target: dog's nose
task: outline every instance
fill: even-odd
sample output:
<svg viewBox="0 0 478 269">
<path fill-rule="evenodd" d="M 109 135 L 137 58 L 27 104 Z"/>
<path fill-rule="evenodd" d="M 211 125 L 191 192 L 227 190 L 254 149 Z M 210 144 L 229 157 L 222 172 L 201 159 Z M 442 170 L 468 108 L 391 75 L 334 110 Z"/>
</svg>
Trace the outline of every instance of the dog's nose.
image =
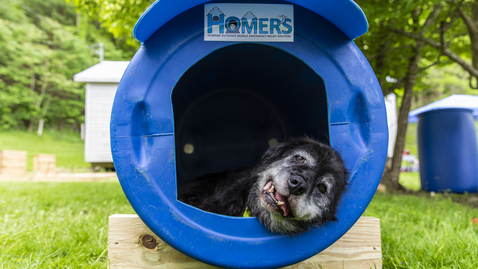
<svg viewBox="0 0 478 269">
<path fill-rule="evenodd" d="M 305 180 L 302 177 L 298 176 L 292 176 L 289 178 L 288 185 L 290 193 L 291 194 L 296 195 L 300 195 L 304 193 L 306 188 Z"/>
</svg>

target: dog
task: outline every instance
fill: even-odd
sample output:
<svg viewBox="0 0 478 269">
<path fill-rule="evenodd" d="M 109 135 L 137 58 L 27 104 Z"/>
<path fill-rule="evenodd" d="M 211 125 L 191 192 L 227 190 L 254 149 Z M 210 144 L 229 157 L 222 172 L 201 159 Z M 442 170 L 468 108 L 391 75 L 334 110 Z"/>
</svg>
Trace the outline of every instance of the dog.
<svg viewBox="0 0 478 269">
<path fill-rule="evenodd" d="M 281 234 L 292 235 L 307 231 L 314 226 L 319 226 L 328 221 L 337 221 L 336 214 L 339 203 L 343 193 L 347 187 L 349 174 L 339 153 L 327 145 L 306 137 L 298 137 L 269 148 L 262 157 L 261 161 L 256 166 L 240 168 L 222 173 L 208 174 L 178 186 L 178 200 L 208 212 L 231 216 L 243 216 L 245 211 L 250 212 L 250 216 L 256 217 L 271 232 Z"/>
</svg>

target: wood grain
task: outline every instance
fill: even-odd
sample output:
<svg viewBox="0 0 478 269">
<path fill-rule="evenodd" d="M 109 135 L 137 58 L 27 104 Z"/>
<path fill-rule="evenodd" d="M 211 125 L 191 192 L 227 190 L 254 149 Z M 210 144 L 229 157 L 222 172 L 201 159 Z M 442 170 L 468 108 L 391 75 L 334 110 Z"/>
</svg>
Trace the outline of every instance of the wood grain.
<svg viewBox="0 0 478 269">
<path fill-rule="evenodd" d="M 199 268 L 204 269 L 216 267 L 197 261 L 175 250 L 160 239 L 134 214 L 114 215 L 109 217 L 108 257 L 110 262 L 110 268 L 158 268 L 163 269 L 184 268 Z M 294 265 L 283 267 L 290 269 L 347 269 L 345 268 L 356 269 L 382 268 L 382 260 L 380 226 L 380 220 L 372 217 L 361 217 L 353 227 L 338 241 L 322 252 L 306 260 Z M 141 243 L 145 235 L 149 235 L 156 240 L 155 247 L 149 249 Z M 151 238 L 147 237 L 146 243 L 151 243 Z"/>
<path fill-rule="evenodd" d="M 27 151 L 4 150 L 0 150 L 0 174 L 9 175 L 23 175 L 26 173 L 27 159 Z"/>
<path fill-rule="evenodd" d="M 39 175 L 49 175 L 56 174 L 56 156 L 52 154 L 35 154 L 33 160 L 33 168 L 34 174 Z"/>
</svg>

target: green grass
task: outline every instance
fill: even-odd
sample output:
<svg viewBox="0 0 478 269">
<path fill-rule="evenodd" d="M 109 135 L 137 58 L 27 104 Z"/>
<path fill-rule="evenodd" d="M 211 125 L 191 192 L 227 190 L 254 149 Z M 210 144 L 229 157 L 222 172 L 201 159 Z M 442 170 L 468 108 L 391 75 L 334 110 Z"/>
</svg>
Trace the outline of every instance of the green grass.
<svg viewBox="0 0 478 269">
<path fill-rule="evenodd" d="M 434 198 L 428 195 L 420 196 L 377 194 L 366 211 L 365 215 L 377 217 L 381 219 L 381 230 L 384 268 L 478 268 L 478 226 L 472 223 L 470 219 L 478 217 L 478 210 L 465 205 L 452 202 L 452 198 L 444 194 L 436 194 Z"/>
<path fill-rule="evenodd" d="M 107 248 L 108 216 L 117 213 L 134 213 L 117 182 L 73 183 L 14 183 L 0 182 L 0 268 L 105 268 L 107 263 Z"/>
<path fill-rule="evenodd" d="M 410 150 L 410 154 L 414 155 L 418 157 L 417 137 L 417 124 L 415 123 L 410 123 L 412 124 L 408 124 L 406 133 L 405 144 L 405 149 L 409 149 Z"/>
<path fill-rule="evenodd" d="M 107 264 L 107 220 L 109 215 L 116 214 L 134 213 L 117 182 L 62 183 L 26 183 L 0 182 L 0 268 L 105 268 Z M 388 194 L 376 194 L 364 215 L 378 217 L 381 221 L 381 228 L 384 268 L 478 268 L 478 225 L 472 224 L 471 219 L 478 216 L 478 210 L 463 204 L 454 203 L 448 194 L 436 194 L 434 198 L 427 194 L 421 193 L 415 196 Z"/>
<path fill-rule="evenodd" d="M 410 189 L 416 191 L 420 190 L 421 187 L 420 178 L 419 172 L 401 172 L 399 177 L 399 181 L 405 188 Z"/>
<path fill-rule="evenodd" d="M 33 156 L 36 154 L 55 154 L 57 167 L 61 167 L 69 171 L 73 171 L 75 172 L 84 170 L 90 167 L 90 164 L 84 162 L 84 142 L 80 139 L 80 135 L 75 133 L 48 131 L 50 130 L 45 130 L 42 136 L 38 136 L 35 132 L 30 133 L 23 131 L 0 131 L 0 150 L 4 149 L 13 150 L 20 150 L 28 152 L 27 163 L 27 170 L 31 171 L 33 166 Z"/>
<path fill-rule="evenodd" d="M 26 183 L 0 182 L 0 269 L 11 268 L 107 268 L 107 244 L 108 216 L 114 214 L 134 213 L 117 181 L 104 182 L 62 183 Z M 478 210 L 467 205 L 454 202 L 458 200 L 465 201 L 470 194 L 461 195 L 437 194 L 433 197 L 426 193 L 418 193 L 412 195 L 387 194 L 376 194 L 364 215 L 378 217 L 381 221 L 382 243 L 384 268 L 478 268 L 478 226 L 471 223 L 471 218 L 478 218 Z M 83 142 L 74 134 L 47 132 L 41 137 L 26 132 L 9 131 L 0 133 L 0 149 L 27 150 L 29 155 L 29 166 L 31 170 L 33 155 L 39 153 L 55 154 L 57 158 L 57 166 L 69 168 L 75 167 L 79 168 L 89 166 L 83 160 Z M 407 173 L 400 174 L 400 182 L 409 189 L 420 190 L 419 173 Z M 416 155 L 416 125 L 407 131 L 407 147 Z"/>
</svg>

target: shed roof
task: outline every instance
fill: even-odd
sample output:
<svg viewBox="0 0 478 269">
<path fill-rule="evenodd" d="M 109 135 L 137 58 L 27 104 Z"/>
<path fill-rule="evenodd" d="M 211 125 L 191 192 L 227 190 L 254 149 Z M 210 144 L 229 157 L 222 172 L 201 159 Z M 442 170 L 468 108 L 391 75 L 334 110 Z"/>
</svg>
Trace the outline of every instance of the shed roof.
<svg viewBox="0 0 478 269">
<path fill-rule="evenodd" d="M 408 120 L 410 122 L 417 122 L 418 120 L 417 115 L 428 111 L 435 110 L 451 108 L 465 108 L 473 110 L 473 115 L 476 119 L 478 116 L 478 96 L 472 95 L 462 95 L 456 94 L 458 95 L 453 95 L 434 102 L 410 112 Z"/>
<path fill-rule="evenodd" d="M 119 82 L 121 79 L 126 69 L 129 64 L 129 61 L 104 61 L 93 66 L 74 75 L 73 79 L 77 82 Z"/>
</svg>

